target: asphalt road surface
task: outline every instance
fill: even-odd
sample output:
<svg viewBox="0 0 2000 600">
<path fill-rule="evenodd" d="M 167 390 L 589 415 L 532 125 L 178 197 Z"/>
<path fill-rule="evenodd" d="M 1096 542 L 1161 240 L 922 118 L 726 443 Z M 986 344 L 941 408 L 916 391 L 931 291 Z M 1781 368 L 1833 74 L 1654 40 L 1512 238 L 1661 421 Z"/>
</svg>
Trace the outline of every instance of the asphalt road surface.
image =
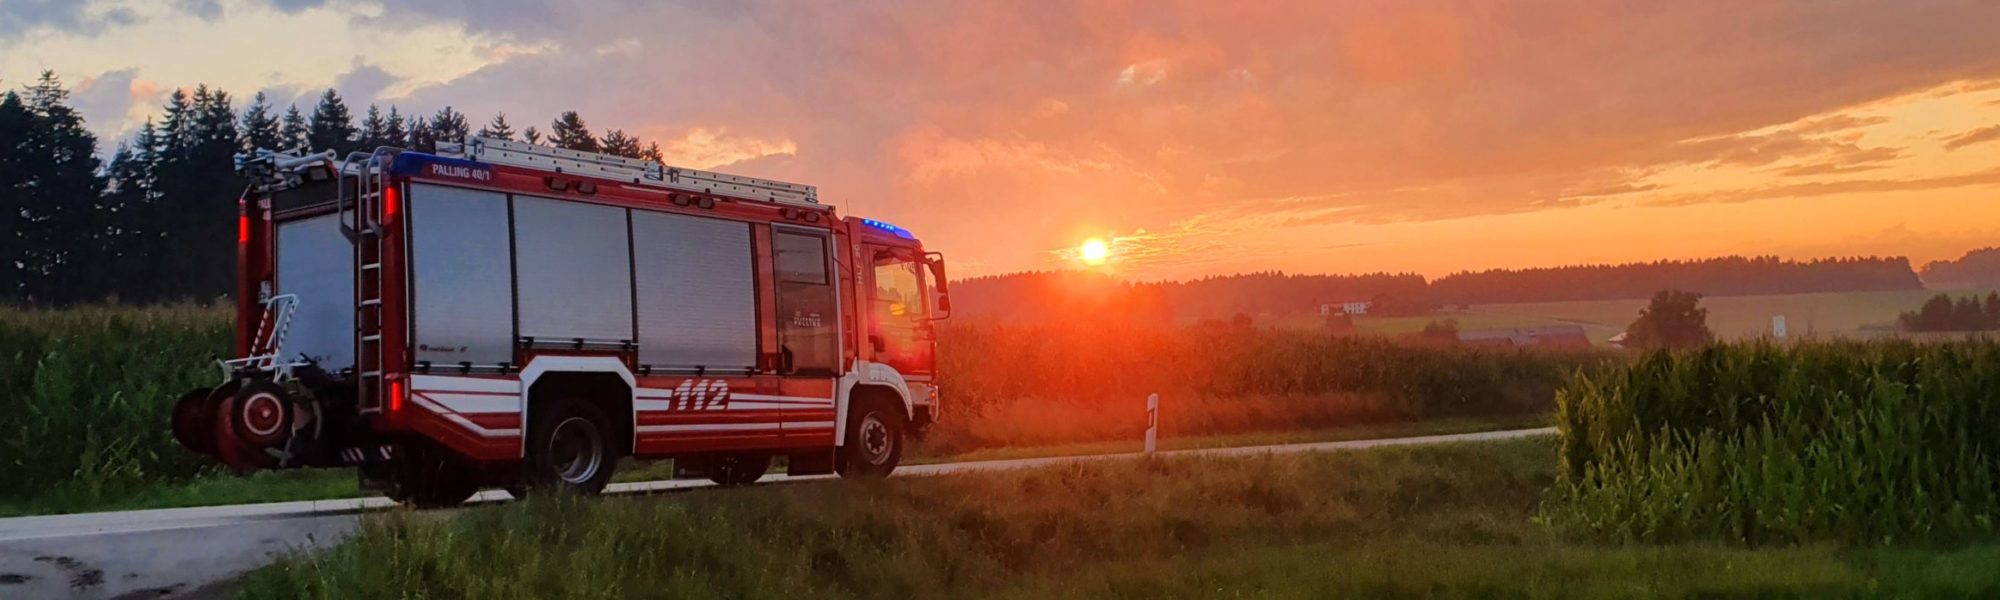
<svg viewBox="0 0 2000 600">
<path fill-rule="evenodd" d="M 0 519 L 0 598 L 197 598 L 227 596 L 232 581 L 281 554 L 333 546 L 355 532 L 361 513 L 396 506 L 384 497 L 41 516 Z M 1501 440 L 1554 434 L 1553 428 L 1368 440 L 1170 451 L 1158 452 L 1162 456 L 1241 456 Z M 1127 453 L 903 466 L 894 475 L 901 477 L 1040 467 L 1062 463 L 1129 459 L 1142 455 Z M 670 480 L 613 484 L 609 493 L 659 492 L 710 487 L 706 480 Z M 768 483 L 830 479 L 831 475 L 796 477 L 770 475 L 760 481 Z M 510 500 L 505 491 L 487 491 L 474 497 L 472 504 Z"/>
</svg>

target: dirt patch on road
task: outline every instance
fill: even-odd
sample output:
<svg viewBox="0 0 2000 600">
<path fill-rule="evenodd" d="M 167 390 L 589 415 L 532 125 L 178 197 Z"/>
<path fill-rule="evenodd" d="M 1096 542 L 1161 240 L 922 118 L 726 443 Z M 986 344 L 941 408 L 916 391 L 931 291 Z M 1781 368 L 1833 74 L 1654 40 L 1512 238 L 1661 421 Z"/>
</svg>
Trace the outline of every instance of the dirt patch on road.
<svg viewBox="0 0 2000 600">
<path fill-rule="evenodd" d="M 104 584 L 104 575 L 102 569 L 97 569 L 68 556 L 37 556 L 33 560 L 54 565 L 69 575 L 69 584 L 72 589 L 85 589 L 95 587 Z"/>
</svg>

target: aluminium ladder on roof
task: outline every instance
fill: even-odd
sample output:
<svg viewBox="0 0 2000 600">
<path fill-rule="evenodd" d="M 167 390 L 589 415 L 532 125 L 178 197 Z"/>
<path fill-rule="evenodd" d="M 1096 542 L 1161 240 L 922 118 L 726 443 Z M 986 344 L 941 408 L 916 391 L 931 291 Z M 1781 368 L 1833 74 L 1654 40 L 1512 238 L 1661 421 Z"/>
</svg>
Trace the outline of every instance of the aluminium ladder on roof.
<svg viewBox="0 0 2000 600">
<path fill-rule="evenodd" d="M 818 201 L 814 186 L 693 169 L 667 166 L 657 162 L 600 153 L 586 152 L 493 138 L 473 137 L 462 143 L 439 143 L 439 155 L 489 163 L 565 173 L 588 175 L 683 191 L 716 194 L 808 208 L 824 208 Z"/>
</svg>

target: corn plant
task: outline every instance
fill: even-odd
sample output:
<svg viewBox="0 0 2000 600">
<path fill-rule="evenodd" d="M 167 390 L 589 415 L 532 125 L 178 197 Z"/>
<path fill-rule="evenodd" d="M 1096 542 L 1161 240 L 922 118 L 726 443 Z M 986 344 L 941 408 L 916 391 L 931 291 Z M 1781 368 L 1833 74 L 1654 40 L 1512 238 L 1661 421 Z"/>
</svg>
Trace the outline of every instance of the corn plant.
<svg viewBox="0 0 2000 600">
<path fill-rule="evenodd" d="M 1949 540 L 1991 534 L 2000 506 L 2000 412 L 2000 343 L 1971 340 L 1953 343 L 1837 342 L 1784 346 L 1767 343 L 1710 347 L 1694 352 L 1648 354 L 1625 369 L 1576 378 L 1557 395 L 1557 421 L 1562 433 L 1558 498 L 1548 509 L 1551 519 L 1615 538 L 1651 541 L 1719 539 L 1752 544 L 1809 542 L 1890 543 Z"/>
</svg>

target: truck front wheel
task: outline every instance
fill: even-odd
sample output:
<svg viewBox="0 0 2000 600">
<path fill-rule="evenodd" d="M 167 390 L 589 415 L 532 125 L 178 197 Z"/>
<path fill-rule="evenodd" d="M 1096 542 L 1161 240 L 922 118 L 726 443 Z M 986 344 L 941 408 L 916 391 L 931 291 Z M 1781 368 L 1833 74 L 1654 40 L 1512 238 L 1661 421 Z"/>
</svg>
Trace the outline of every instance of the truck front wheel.
<svg viewBox="0 0 2000 600">
<path fill-rule="evenodd" d="M 845 443 L 841 448 L 836 466 L 842 476 L 852 478 L 880 478 L 888 476 L 898 465 L 903 450 L 907 420 L 899 405 L 879 398 L 867 398 L 855 406 L 848 422 Z"/>
<path fill-rule="evenodd" d="M 586 401 L 563 399 L 537 413 L 529 430 L 525 479 L 533 491 L 594 495 L 600 493 L 611 479 L 617 460 L 613 447 L 617 435 L 610 421 L 598 407 Z"/>
</svg>

